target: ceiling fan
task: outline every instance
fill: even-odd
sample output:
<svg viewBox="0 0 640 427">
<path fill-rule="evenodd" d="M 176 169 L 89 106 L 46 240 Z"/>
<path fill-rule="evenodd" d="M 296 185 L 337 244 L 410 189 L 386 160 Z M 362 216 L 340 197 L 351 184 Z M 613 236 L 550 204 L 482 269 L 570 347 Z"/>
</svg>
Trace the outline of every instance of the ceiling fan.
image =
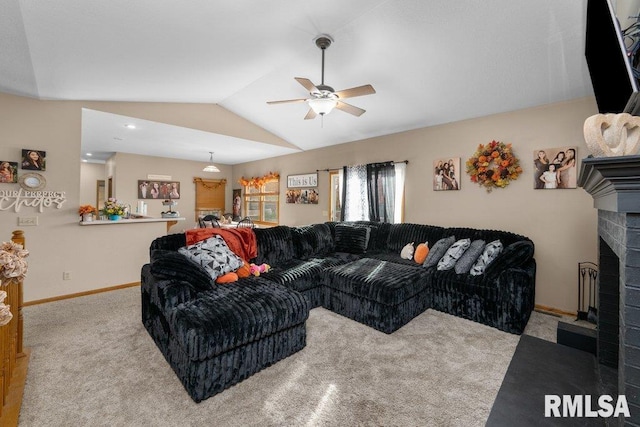
<svg viewBox="0 0 640 427">
<path fill-rule="evenodd" d="M 314 85 L 309 79 L 298 77 L 295 78 L 303 87 L 309 91 L 310 97 L 305 98 L 275 101 L 270 101 L 266 104 L 298 103 L 303 102 L 307 102 L 310 108 L 304 119 L 314 119 L 318 114 L 322 116 L 329 113 L 335 108 L 356 116 L 361 116 L 366 110 L 354 106 L 341 101 L 343 99 L 366 95 L 375 94 L 376 92 L 373 87 L 369 84 L 339 91 L 336 92 L 332 87 L 324 84 L 324 73 L 325 51 L 331 44 L 333 40 L 329 35 L 321 35 L 315 39 L 316 46 L 322 50 L 322 57 L 321 85 Z"/>
</svg>

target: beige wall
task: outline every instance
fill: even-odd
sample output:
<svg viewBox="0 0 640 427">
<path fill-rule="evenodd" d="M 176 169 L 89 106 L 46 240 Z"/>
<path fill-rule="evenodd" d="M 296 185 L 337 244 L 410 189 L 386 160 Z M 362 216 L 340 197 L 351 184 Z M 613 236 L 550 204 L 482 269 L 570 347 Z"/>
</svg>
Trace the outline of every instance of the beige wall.
<svg viewBox="0 0 640 427">
<path fill-rule="evenodd" d="M 80 188 L 79 204 L 84 205 L 89 204 L 96 207 L 96 200 L 97 180 L 105 180 L 105 164 L 89 163 L 81 163 Z"/>
<path fill-rule="evenodd" d="M 538 270 L 536 303 L 567 310 L 576 310 L 577 261 L 596 261 L 596 213 L 590 197 L 582 190 L 533 191 L 532 186 L 532 155 L 534 149 L 577 145 L 579 159 L 587 155 L 582 134 L 582 125 L 586 117 L 597 112 L 594 98 L 565 103 L 422 129 L 231 167 L 220 165 L 223 172 L 214 178 L 227 177 L 227 209 L 231 206 L 231 191 L 241 176 L 258 176 L 274 170 L 282 175 L 281 191 L 284 195 L 287 175 L 352 164 L 391 160 L 410 160 L 407 170 L 405 221 L 440 225 L 503 229 L 527 235 L 535 241 Z M 200 129 L 280 145 L 288 144 L 273 135 L 217 106 L 192 104 L 120 103 L 45 101 L 0 94 L 0 160 L 18 161 L 22 147 L 47 150 L 47 190 L 66 191 L 67 201 L 60 210 L 49 208 L 41 213 L 25 206 L 18 214 L 12 210 L 0 211 L 0 239 L 6 240 L 17 226 L 18 216 L 39 216 L 39 226 L 24 227 L 30 252 L 29 274 L 25 284 L 25 300 L 29 301 L 138 281 L 140 266 L 148 260 L 148 245 L 152 239 L 167 232 L 163 223 L 98 226 L 78 226 L 77 207 L 86 200 L 81 187 L 80 136 L 82 107 Z M 439 157 L 461 157 L 463 163 L 479 145 L 493 139 L 512 143 L 524 166 L 524 175 L 506 188 L 489 194 L 470 183 L 465 174 L 461 178 L 462 190 L 455 192 L 433 192 L 431 181 L 432 160 Z M 149 174 L 171 175 L 182 184 L 182 197 L 177 209 L 189 220 L 172 228 L 176 231 L 193 226 L 193 195 L 187 191 L 194 176 L 201 176 L 202 163 L 119 154 L 112 159 L 117 197 L 136 206 L 135 183 Z M 328 211 L 328 173 L 319 172 L 320 205 L 288 205 L 281 201 L 281 223 L 292 225 L 326 221 L 323 211 Z M 17 184 L 1 184 L 1 190 L 18 190 Z M 62 281 L 63 270 L 72 272 L 72 280 Z M 150 214 L 163 208 L 150 204 Z"/>
<path fill-rule="evenodd" d="M 597 112 L 595 99 L 589 98 L 560 104 L 497 115 L 391 135 L 234 166 L 234 182 L 241 176 L 257 176 L 273 170 L 281 174 L 281 195 L 286 191 L 286 175 L 313 172 L 317 169 L 334 168 L 346 165 L 392 160 L 409 160 L 406 177 L 405 222 L 506 230 L 529 236 L 536 245 L 537 274 L 536 303 L 566 310 L 577 310 L 577 262 L 582 261 L 596 261 L 597 244 L 596 213 L 590 196 L 582 189 L 547 191 L 533 189 L 533 153 L 535 149 L 569 146 L 578 146 L 578 159 L 588 156 L 582 132 L 583 120 Z M 514 153 L 520 158 L 524 173 L 505 189 L 496 189 L 491 194 L 471 182 L 465 173 L 460 174 L 461 191 L 437 192 L 432 190 L 432 162 L 438 158 L 460 157 L 462 164 L 474 153 L 478 144 L 489 142 L 493 139 L 513 144 Z M 328 210 L 328 172 L 319 172 L 320 205 L 289 205 L 281 198 L 280 223 L 298 225 L 328 220 L 322 213 Z"/>
<path fill-rule="evenodd" d="M 166 223 L 124 224 L 101 226 L 78 226 L 78 205 L 85 202 L 84 189 L 81 197 L 81 108 L 88 108 L 208 131 L 279 145 L 290 144 L 216 105 L 195 104 L 124 103 L 64 101 L 42 101 L 0 93 L 0 160 L 19 161 L 22 147 L 47 151 L 47 170 L 42 172 L 47 182 L 46 191 L 66 191 L 67 200 L 61 209 L 47 208 L 40 214 L 35 208 L 23 207 L 17 214 L 13 209 L 0 211 L 0 241 L 9 240 L 12 230 L 18 229 L 18 217 L 38 217 L 39 226 L 20 227 L 25 231 L 29 252 L 29 270 L 24 289 L 25 302 L 139 281 L 141 266 L 148 261 L 148 246 L 153 239 L 166 233 Z M 110 166 L 115 178 L 116 196 L 135 205 L 134 191 L 137 180 L 149 173 L 171 175 L 182 182 L 184 198 L 179 205 L 181 214 L 188 215 L 188 221 L 173 227 L 172 231 L 193 226 L 193 196 L 192 178 L 201 175 L 206 162 L 188 162 L 146 157 L 143 163 L 138 156 L 123 155 L 114 157 Z M 216 174 L 215 178 L 231 178 L 231 167 L 221 167 L 223 174 Z M 18 184 L 0 184 L 0 190 L 19 190 Z M 61 280 L 64 271 L 71 273 L 71 280 Z M 162 208 L 150 204 L 150 213 L 157 212 Z M 231 183 L 228 191 L 227 204 L 231 203 Z"/>
</svg>

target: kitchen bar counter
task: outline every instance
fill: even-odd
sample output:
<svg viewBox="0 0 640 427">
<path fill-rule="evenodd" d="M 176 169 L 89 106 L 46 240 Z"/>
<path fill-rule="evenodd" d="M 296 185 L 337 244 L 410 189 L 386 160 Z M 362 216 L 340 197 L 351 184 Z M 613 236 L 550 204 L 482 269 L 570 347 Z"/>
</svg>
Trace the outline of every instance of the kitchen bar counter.
<svg viewBox="0 0 640 427">
<path fill-rule="evenodd" d="M 183 217 L 168 218 L 146 217 L 134 217 L 136 218 L 125 219 L 121 219 L 116 221 L 108 220 L 103 220 L 83 221 L 79 222 L 79 225 L 84 226 L 107 225 L 129 224 L 140 223 L 161 222 L 165 222 L 167 226 L 167 234 L 172 226 L 178 223 L 178 221 L 183 221 L 186 219 Z"/>
</svg>

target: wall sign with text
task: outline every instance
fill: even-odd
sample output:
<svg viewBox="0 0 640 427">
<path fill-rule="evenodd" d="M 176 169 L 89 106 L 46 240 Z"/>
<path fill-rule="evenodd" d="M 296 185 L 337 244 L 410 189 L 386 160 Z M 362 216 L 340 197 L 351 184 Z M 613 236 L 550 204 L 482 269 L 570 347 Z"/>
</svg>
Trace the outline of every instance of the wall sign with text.
<svg viewBox="0 0 640 427">
<path fill-rule="evenodd" d="M 310 174 L 288 175 L 287 180 L 287 187 L 290 188 L 315 187 L 317 186 L 318 173 L 311 173 Z"/>
</svg>

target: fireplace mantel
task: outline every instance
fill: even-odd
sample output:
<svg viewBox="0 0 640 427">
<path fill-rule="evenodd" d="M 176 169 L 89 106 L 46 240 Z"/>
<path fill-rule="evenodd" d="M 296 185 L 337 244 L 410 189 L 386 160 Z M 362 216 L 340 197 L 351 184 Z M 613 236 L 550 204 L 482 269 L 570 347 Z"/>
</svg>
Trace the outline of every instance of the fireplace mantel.
<svg viewBox="0 0 640 427">
<path fill-rule="evenodd" d="M 640 213 L 640 155 L 629 156 L 586 158 L 582 160 L 582 167 L 578 181 L 578 185 L 584 188 L 594 198 L 594 207 L 601 210 L 623 213 Z"/>
</svg>

